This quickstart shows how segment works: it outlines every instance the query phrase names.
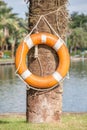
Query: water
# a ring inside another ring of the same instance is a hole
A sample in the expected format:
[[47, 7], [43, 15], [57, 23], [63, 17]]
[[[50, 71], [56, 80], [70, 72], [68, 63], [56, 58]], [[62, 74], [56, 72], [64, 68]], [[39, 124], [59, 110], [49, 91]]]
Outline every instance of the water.
[[[70, 79], [65, 79], [64, 84], [63, 90], [64, 88], [63, 97], [63, 111], [66, 112], [87, 112], [87, 61], [81, 62], [83, 61], [78, 61], [80, 62], [71, 62], [70, 73]], [[23, 112], [23, 114], [26, 110], [26, 87], [22, 81], [17, 77], [15, 75], [15, 69], [14, 65], [3, 65], [5, 66], [0, 66], [0, 113], [18, 112]]]
[[3, 65], [5, 66], [0, 66], [0, 113], [19, 112], [17, 113], [21, 112], [25, 112], [26, 110], [25, 105], [26, 107], [26, 88], [24, 84], [24, 83], [21, 82], [19, 78], [15, 76], [15, 67], [12, 65]]
[[70, 74], [70, 78], [69, 80], [65, 80], [64, 85], [63, 102], [63, 111], [68, 112], [87, 112], [87, 61], [83, 62], [81, 61], [79, 62], [71, 62]]

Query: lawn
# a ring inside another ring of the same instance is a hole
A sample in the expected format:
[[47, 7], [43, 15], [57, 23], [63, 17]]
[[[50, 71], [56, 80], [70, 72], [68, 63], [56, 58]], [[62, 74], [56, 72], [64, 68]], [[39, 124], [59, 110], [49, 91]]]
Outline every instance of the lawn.
[[42, 123], [38, 124], [30, 123], [26, 123], [26, 121], [25, 117], [16, 117], [18, 116], [14, 117], [0, 117], [0, 130], [87, 130], [87, 114], [63, 114], [62, 117], [61, 121], [57, 123]]

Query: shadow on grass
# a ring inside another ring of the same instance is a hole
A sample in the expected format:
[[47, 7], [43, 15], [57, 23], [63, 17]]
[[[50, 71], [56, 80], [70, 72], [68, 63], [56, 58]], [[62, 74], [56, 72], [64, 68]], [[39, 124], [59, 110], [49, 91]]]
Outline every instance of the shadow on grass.
[[6, 121], [0, 120], [0, 124], [4, 124], [17, 123], [21, 123], [26, 124], [26, 121]]
[[11, 122], [8, 121], [1, 121], [0, 119], [0, 124], [7, 124]]

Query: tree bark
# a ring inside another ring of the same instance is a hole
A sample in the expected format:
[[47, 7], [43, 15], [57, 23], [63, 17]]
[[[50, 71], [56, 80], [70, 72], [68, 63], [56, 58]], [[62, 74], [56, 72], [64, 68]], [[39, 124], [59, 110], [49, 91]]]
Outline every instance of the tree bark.
[[[54, 89], [41, 92], [42, 91], [38, 91], [31, 89], [27, 90], [27, 95], [26, 99], [27, 103], [26, 110], [26, 116], [27, 122], [37, 123], [44, 122], [57, 122], [61, 119], [62, 107], [62, 91], [63, 93], [62, 83], [61, 85], [57, 85]], [[30, 0], [29, 17], [29, 29], [31, 30], [36, 23], [40, 16], [41, 15], [43, 15], [55, 10], [61, 7], [60, 11], [47, 16], [46, 17], [46, 18], [59, 35], [64, 39], [65, 39], [67, 25], [67, 21], [66, 17], [68, 16], [66, 8], [66, 1], [68, 0], [61, 0], [63, 1], [57, 0], [48, 0], [50, 1], [42, 0]], [[56, 69], [58, 65], [58, 57], [55, 51], [51, 48], [45, 45], [39, 45], [38, 48], [38, 53], [39, 61], [38, 59], [34, 57], [35, 50], [34, 46], [29, 52], [29, 56], [28, 58], [29, 64], [28, 62], [29, 69], [31, 72], [37, 75], [43, 76], [52, 74]], [[43, 20], [41, 20], [37, 29], [40, 32], [46, 32], [53, 33], [51, 29], [48, 26]], [[63, 16], [65, 13], [65, 17]]]

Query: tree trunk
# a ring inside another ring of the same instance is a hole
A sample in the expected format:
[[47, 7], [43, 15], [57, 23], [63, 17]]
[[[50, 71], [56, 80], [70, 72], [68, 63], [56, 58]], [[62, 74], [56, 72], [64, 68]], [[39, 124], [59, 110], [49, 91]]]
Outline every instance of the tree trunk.
[[12, 53], [11, 56], [13, 60], [14, 57], [14, 53], [15, 47], [15, 43], [12, 43], [11, 49]]
[[[62, 91], [63, 93], [62, 83], [61, 85], [57, 85], [54, 89], [46, 91], [40, 92], [42, 91], [38, 91], [31, 89], [27, 90], [27, 95], [26, 99], [27, 103], [26, 110], [26, 114], [27, 122], [39, 123], [42, 122], [57, 122], [59, 121], [61, 117], [62, 107]], [[50, 1], [42, 0], [30, 0], [29, 17], [29, 29], [31, 30], [38, 20], [40, 16], [40, 15], [44, 15], [48, 13], [57, 9], [60, 9], [60, 11], [58, 11], [50, 15], [46, 16], [46, 18], [59, 35], [65, 40], [65, 38], [67, 27], [67, 18], [68, 14], [66, 8], [66, 1], [68, 0], [48, 0]], [[52, 74], [56, 69], [58, 65], [58, 57], [55, 51], [51, 48], [45, 45], [39, 45], [38, 48], [38, 53], [39, 61], [38, 59], [34, 57], [35, 52], [35, 48], [34, 47], [29, 51], [29, 55], [28, 59], [29, 63], [28, 62], [29, 69], [31, 72], [37, 75], [43, 76]], [[40, 32], [46, 32], [53, 33], [51, 29], [48, 26], [43, 20], [41, 20], [37, 29]]]
[[12, 44], [11, 49], [12, 52], [11, 57], [14, 58], [15, 49], [16, 39], [15, 37], [14, 40]]

